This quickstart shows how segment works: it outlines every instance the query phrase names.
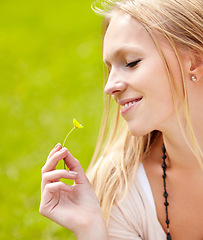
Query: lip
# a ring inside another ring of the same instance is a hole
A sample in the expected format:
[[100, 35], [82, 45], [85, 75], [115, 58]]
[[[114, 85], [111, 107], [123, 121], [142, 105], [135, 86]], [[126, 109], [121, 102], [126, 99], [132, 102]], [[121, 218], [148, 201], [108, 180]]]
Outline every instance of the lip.
[[129, 98], [121, 100], [118, 101], [118, 104], [122, 106], [126, 104], [127, 103], [131, 102], [136, 101], [136, 102], [142, 99], [144, 97], [141, 96], [139, 97], [134, 98], [136, 97], [133, 98]]
[[129, 110], [138, 104], [142, 101], [143, 97], [139, 97], [135, 98], [125, 99], [118, 102], [121, 106], [122, 106], [130, 102], [132, 102], [132, 104], [127, 107], [126, 107], [120, 110], [122, 111], [120, 111], [121, 115], [122, 115], [126, 114]]

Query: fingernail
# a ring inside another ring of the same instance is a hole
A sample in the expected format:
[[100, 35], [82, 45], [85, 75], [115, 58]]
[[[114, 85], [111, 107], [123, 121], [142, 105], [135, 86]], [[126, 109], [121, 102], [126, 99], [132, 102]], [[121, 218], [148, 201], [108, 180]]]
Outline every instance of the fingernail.
[[60, 144], [59, 142], [54, 148], [57, 148]]
[[63, 153], [64, 152], [67, 150], [66, 148], [62, 148], [62, 150], [61, 148], [59, 152]]
[[73, 171], [69, 171], [69, 174], [75, 176], [79, 173]]

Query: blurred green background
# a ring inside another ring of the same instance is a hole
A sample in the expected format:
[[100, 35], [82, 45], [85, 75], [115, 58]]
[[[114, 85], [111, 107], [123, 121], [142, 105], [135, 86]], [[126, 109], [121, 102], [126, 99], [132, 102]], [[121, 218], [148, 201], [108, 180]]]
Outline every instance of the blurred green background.
[[59, 142], [63, 142], [66, 135], [72, 127], [72, 119], [75, 118], [84, 125], [84, 129], [74, 131], [69, 137], [66, 145], [75, 157], [80, 160], [82, 166], [86, 169], [92, 156], [97, 138], [103, 106], [102, 96], [103, 92], [103, 73], [100, 34], [101, 17], [96, 15], [91, 9], [92, 0], [80, 0], [76, 1], [64, 0], [0, 0], [0, 111], [1, 115], [0, 120], [1, 135], [0, 154], [0, 240], [24, 239], [29, 240], [36, 239], [51, 240], [76, 239], [72, 233], [43, 217], [39, 213], [41, 172], [41, 168], [44, 164], [49, 151]]

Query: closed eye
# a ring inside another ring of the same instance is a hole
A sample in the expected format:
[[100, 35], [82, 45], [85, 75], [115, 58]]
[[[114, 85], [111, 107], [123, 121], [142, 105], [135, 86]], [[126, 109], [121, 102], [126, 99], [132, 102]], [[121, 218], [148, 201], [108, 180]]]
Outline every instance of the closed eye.
[[128, 63], [126, 66], [127, 67], [133, 68], [134, 67], [142, 60], [140, 58], [139, 60]]

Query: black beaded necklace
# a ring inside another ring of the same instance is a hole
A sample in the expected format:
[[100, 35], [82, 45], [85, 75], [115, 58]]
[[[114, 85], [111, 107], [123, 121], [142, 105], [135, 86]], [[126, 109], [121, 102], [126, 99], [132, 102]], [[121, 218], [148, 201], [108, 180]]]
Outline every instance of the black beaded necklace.
[[167, 165], [165, 161], [167, 157], [165, 153], [166, 153], [165, 145], [163, 144], [162, 148], [163, 156], [162, 154], [163, 164], [162, 162], [163, 175], [162, 175], [164, 187], [164, 193], [163, 195], [165, 199], [164, 205], [165, 205], [166, 218], [167, 230], [167, 238], [165, 239], [169, 240], [172, 240], [169, 230], [169, 223], [170, 223], [168, 215], [168, 204], [169, 206], [168, 199], [168, 193], [166, 187], [166, 173]]

